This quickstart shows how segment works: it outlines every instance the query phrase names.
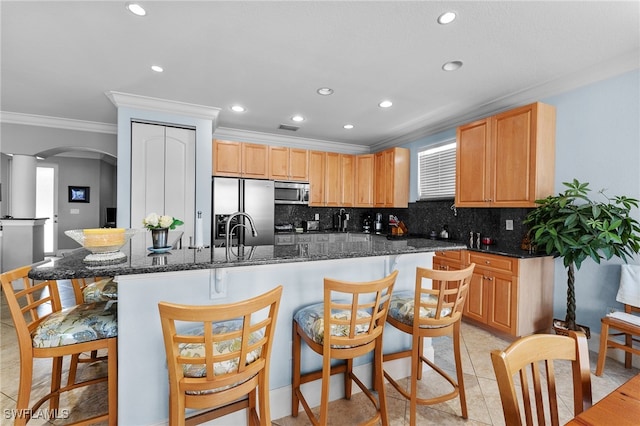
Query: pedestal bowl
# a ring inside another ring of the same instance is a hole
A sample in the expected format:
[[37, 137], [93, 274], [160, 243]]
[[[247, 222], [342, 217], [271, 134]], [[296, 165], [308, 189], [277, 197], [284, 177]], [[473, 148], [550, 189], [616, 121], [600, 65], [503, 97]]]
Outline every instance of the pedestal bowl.
[[92, 264], [100, 264], [119, 263], [127, 260], [127, 255], [119, 250], [137, 233], [142, 230], [136, 229], [112, 228], [95, 228], [91, 229], [78, 229], [65, 231], [65, 234], [80, 244], [91, 253], [84, 258], [84, 262]]

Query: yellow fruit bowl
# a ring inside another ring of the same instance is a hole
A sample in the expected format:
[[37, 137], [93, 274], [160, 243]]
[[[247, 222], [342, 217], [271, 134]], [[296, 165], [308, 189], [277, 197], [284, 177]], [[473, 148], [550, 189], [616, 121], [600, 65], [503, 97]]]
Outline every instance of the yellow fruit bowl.
[[126, 259], [126, 255], [118, 251], [140, 230], [136, 229], [112, 228], [95, 228], [93, 229], [86, 229], [66, 230], [65, 234], [80, 244], [86, 249], [92, 253], [83, 259], [87, 262], [93, 262], [100, 263], [105, 262], [122, 261]]

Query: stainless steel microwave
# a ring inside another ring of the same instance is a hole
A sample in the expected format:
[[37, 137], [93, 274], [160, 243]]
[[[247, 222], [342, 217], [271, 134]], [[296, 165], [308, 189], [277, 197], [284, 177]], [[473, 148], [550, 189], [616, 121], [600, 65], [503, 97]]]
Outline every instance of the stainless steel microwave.
[[275, 204], [308, 204], [309, 200], [309, 184], [301, 182], [289, 182], [277, 181], [274, 182]]

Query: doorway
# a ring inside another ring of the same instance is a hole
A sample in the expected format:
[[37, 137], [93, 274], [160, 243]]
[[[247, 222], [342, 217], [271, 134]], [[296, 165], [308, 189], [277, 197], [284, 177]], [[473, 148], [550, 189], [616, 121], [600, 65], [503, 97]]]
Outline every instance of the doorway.
[[58, 164], [51, 164], [42, 163], [37, 165], [36, 174], [36, 218], [48, 218], [45, 223], [44, 228], [44, 252], [45, 256], [55, 256], [58, 248], [58, 189]]

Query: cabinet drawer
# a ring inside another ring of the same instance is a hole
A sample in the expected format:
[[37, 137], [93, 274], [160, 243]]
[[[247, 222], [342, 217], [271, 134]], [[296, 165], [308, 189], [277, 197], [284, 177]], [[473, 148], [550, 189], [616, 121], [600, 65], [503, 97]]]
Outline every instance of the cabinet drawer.
[[511, 275], [518, 275], [518, 265], [519, 263], [517, 258], [512, 258], [504, 256], [487, 254], [474, 252], [469, 252], [469, 263], [476, 263], [476, 268], [481, 268]]
[[454, 260], [461, 261], [462, 259], [463, 250], [448, 250], [444, 251], [437, 251], [435, 252], [435, 256]]

